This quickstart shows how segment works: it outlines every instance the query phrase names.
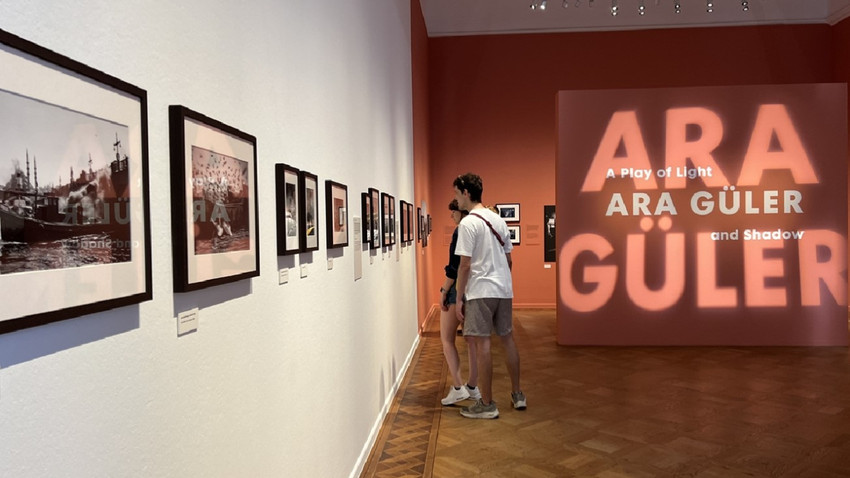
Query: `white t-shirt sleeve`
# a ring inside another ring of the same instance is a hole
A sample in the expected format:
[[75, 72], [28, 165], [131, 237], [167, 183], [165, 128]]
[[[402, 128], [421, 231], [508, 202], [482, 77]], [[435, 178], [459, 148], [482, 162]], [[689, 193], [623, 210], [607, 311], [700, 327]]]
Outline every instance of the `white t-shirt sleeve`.
[[455, 254], [462, 256], [471, 257], [474, 249], [474, 240], [472, 228], [468, 222], [466, 222], [466, 218], [459, 223], [458, 230], [458, 239], [455, 251]]

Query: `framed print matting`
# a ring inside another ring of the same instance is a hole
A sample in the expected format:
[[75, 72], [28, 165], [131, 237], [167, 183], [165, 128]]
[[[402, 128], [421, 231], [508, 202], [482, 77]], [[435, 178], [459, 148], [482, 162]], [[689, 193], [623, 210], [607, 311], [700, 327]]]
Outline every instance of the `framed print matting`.
[[381, 193], [381, 216], [382, 246], [390, 246], [392, 237], [391, 228], [391, 206], [393, 197], [386, 193]]
[[496, 204], [495, 206], [499, 212], [501, 218], [506, 222], [520, 222], [520, 205], [516, 203], [511, 204]]
[[301, 173], [300, 190], [299, 195], [302, 206], [301, 217], [299, 224], [301, 237], [301, 252], [307, 252], [319, 249], [318, 230], [318, 179], [316, 175], [302, 170]]
[[174, 287], [177, 292], [185, 292], [259, 276], [259, 260], [256, 173], [256, 140], [253, 136], [180, 105], [171, 105], [169, 109], [172, 191], [173, 206], [172, 213]]
[[277, 238], [277, 255], [288, 255], [296, 253], [300, 250], [300, 230], [298, 224], [298, 220], [300, 216], [299, 185], [299, 170], [284, 164], [275, 164], [276, 190]]
[[0, 316], [0, 334], [145, 301], [152, 298], [147, 141], [147, 102], [146, 91], [0, 29], [0, 286], [5, 298]]
[[510, 242], [514, 245], [520, 244], [520, 238], [521, 240], [520, 231], [520, 225], [509, 225], [508, 228]]
[[347, 186], [330, 180], [325, 180], [327, 233], [328, 249], [333, 248], [348, 246], [347, 199]]

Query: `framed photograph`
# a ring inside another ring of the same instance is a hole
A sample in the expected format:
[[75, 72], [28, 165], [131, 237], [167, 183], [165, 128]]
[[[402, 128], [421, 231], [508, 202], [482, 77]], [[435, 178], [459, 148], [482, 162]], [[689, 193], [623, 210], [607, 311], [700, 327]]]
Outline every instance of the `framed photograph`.
[[520, 222], [520, 204], [496, 204], [495, 206], [499, 212], [501, 218], [507, 223], [516, 222]]
[[318, 196], [318, 180], [317, 176], [308, 172], [301, 170], [299, 198], [301, 202], [301, 216], [299, 224], [301, 239], [301, 252], [307, 252], [319, 249], [318, 230], [318, 218], [317, 214], [319, 209]]
[[392, 245], [396, 244], [397, 240], [396, 221], [397, 217], [396, 210], [396, 202], [394, 196], [389, 196], [389, 204], [390, 212], [389, 217], [390, 239], [390, 244]]
[[520, 244], [520, 225], [508, 225], [508, 230], [511, 244], [517, 245]]
[[152, 296], [148, 164], [147, 91], [4, 31], [0, 30], [0, 221], [0, 286], [4, 299], [0, 314], [0, 334], [151, 300]]
[[277, 255], [289, 255], [299, 252], [301, 241], [299, 223], [300, 212], [299, 189], [300, 176], [298, 169], [284, 164], [275, 164], [276, 191], [277, 237]]
[[392, 239], [391, 224], [392, 218], [391, 214], [392, 196], [386, 193], [381, 193], [381, 220], [382, 242], [382, 246], [386, 247], [392, 245]]
[[381, 200], [379, 191], [373, 188], [369, 188], [368, 193], [370, 197], [371, 215], [371, 221], [372, 231], [370, 248], [375, 249], [380, 248], [382, 244], [381, 227]]
[[407, 242], [412, 243], [415, 239], [415, 235], [413, 231], [414, 224], [413, 215], [413, 205], [409, 203], [407, 205], [406, 217], [407, 225]]
[[173, 256], [174, 266], [174, 287], [176, 292], [187, 292], [259, 276], [259, 260], [256, 173], [256, 140], [253, 136], [180, 105], [171, 105], [169, 109], [169, 119], [171, 162]]
[[399, 204], [400, 222], [400, 238], [402, 243], [407, 242], [407, 238], [409, 229], [409, 224], [407, 224], [407, 213], [408, 203], [402, 199]]
[[556, 236], [555, 221], [556, 217], [555, 210], [555, 205], [546, 205], [544, 208], [544, 223], [545, 231], [543, 244], [544, 246], [544, 262], [556, 262], [556, 255], [557, 251], [556, 242]]
[[371, 247], [371, 240], [372, 226], [371, 222], [372, 216], [371, 197], [368, 192], [363, 192], [361, 195], [361, 204], [362, 226], [363, 242]]
[[327, 236], [328, 248], [334, 248], [343, 247], [348, 245], [347, 198], [347, 186], [330, 180], [325, 180], [326, 206]]
[[423, 232], [423, 223], [422, 212], [421, 207], [417, 207], [417, 240], [418, 242], [422, 240]]

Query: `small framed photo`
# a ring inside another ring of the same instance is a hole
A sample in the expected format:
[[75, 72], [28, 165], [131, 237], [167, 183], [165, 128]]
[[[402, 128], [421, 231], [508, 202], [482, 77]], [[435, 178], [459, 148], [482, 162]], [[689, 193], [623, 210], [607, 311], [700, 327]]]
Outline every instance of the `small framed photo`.
[[374, 188], [369, 188], [368, 191], [370, 197], [371, 215], [371, 225], [372, 229], [370, 249], [375, 249], [380, 248], [382, 244], [381, 227], [381, 199], [379, 191]]
[[393, 239], [392, 230], [392, 209], [393, 197], [386, 193], [381, 193], [381, 214], [382, 246], [386, 247], [393, 244], [392, 239]]
[[401, 199], [399, 208], [400, 218], [400, 234], [401, 242], [403, 243], [407, 242], [407, 240], [409, 229], [409, 225], [407, 222], [407, 211], [409, 204], [405, 201]]
[[421, 207], [417, 207], [417, 218], [416, 216], [417, 224], [417, 241], [420, 242], [422, 241], [423, 233], [423, 220]]
[[508, 230], [510, 241], [512, 244], [516, 245], [520, 244], [520, 225], [509, 225]]
[[301, 216], [299, 224], [301, 239], [301, 252], [307, 252], [319, 249], [318, 228], [318, 218], [317, 214], [319, 209], [318, 196], [318, 179], [316, 175], [302, 170], [300, 173], [300, 187], [299, 198], [301, 202]]
[[[148, 177], [147, 91], [0, 29], [0, 222], [0, 288], [3, 292], [0, 334], [143, 302], [152, 299], [150, 204]], [[108, 330], [111, 315], [96, 319]]]
[[516, 203], [512, 204], [496, 204], [495, 206], [499, 212], [500, 217], [508, 223], [520, 221], [520, 204]]
[[276, 190], [277, 238], [277, 255], [290, 255], [300, 251], [301, 240], [299, 222], [301, 207], [299, 196], [299, 187], [300, 177], [298, 169], [282, 164], [275, 164]]
[[367, 192], [363, 192], [361, 195], [362, 230], [363, 242], [371, 247], [372, 218], [371, 195]]
[[344, 247], [348, 245], [347, 208], [347, 186], [330, 180], [325, 180], [327, 234], [328, 248], [333, 248]]
[[406, 204], [407, 209], [405, 215], [405, 220], [407, 225], [406, 230], [406, 241], [411, 244], [415, 238], [413, 231], [414, 222], [413, 217], [413, 206], [410, 202]]
[[255, 137], [218, 121], [179, 105], [171, 105], [169, 109], [169, 119], [173, 201], [172, 218], [174, 269], [174, 287], [177, 292], [187, 292], [257, 276], [259, 275], [259, 261], [256, 175], [257, 151]]
[[390, 216], [389, 220], [390, 236], [390, 244], [392, 245], [396, 244], [397, 240], [396, 221], [397, 216], [396, 211], [396, 204], [394, 196], [389, 196]]

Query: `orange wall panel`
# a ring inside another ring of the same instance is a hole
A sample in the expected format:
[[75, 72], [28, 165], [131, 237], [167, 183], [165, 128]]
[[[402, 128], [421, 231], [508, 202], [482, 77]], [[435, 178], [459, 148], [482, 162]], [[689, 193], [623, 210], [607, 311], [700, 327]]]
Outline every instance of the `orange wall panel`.
[[542, 243], [532, 246], [526, 241], [528, 225], [543, 229], [543, 205], [555, 204], [556, 94], [559, 90], [755, 84], [813, 83], [834, 81], [833, 28], [827, 25], [783, 25], [775, 26], [678, 29], [610, 32], [468, 36], [430, 38], [428, 48], [429, 146], [428, 151], [429, 193], [435, 233], [427, 251], [434, 256], [429, 267], [431, 285], [441, 282], [448, 248], [441, 236], [452, 225], [445, 205], [452, 199], [452, 180], [458, 175], [472, 170], [484, 179], [483, 203], [520, 203], [522, 242], [513, 252], [515, 304], [522, 306], [556, 306], [556, 268], [545, 268]]

